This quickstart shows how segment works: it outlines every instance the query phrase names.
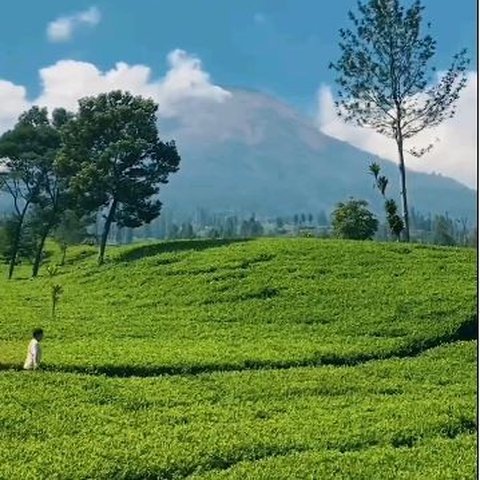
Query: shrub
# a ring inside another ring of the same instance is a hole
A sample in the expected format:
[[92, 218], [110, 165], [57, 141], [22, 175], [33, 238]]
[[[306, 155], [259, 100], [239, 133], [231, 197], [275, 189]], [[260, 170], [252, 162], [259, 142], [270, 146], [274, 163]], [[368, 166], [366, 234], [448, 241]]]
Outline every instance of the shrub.
[[364, 200], [356, 200], [352, 198], [347, 203], [339, 202], [332, 214], [332, 224], [334, 236], [347, 239], [362, 240], [372, 239], [378, 228], [378, 222], [373, 213], [368, 210], [368, 203]]

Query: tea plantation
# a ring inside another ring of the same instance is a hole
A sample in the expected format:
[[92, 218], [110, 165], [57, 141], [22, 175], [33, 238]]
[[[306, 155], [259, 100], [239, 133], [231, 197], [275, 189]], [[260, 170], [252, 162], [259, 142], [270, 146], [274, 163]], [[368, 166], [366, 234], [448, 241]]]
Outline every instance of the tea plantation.
[[[111, 249], [109, 262], [97, 268], [93, 249], [77, 247], [53, 278], [45, 270], [39, 279], [28, 280], [28, 270], [20, 268], [17, 280], [0, 280], [0, 479], [8, 479], [319, 479], [471, 479], [475, 476], [477, 419], [476, 414], [476, 277], [475, 250], [311, 239], [264, 239], [252, 241], [184, 241]], [[44, 369], [36, 372], [21, 371], [32, 327], [44, 327]], [[50, 284], [61, 284], [64, 291], [54, 319], [50, 313]]]

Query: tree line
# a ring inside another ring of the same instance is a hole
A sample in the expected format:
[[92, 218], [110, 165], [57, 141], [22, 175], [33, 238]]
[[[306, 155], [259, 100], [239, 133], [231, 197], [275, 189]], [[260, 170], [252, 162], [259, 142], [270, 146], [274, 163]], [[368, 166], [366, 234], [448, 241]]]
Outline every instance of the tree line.
[[[378, 219], [369, 209], [366, 201], [352, 198], [347, 201], [338, 203], [332, 214], [332, 223], [329, 233], [332, 237], [359, 240], [400, 241], [398, 231], [388, 220], [380, 223]], [[423, 215], [412, 209], [410, 213], [411, 223], [411, 241], [418, 243], [453, 246], [475, 247], [477, 243], [477, 228], [470, 225], [467, 218], [451, 218], [449, 214]]]
[[98, 248], [98, 263], [103, 264], [107, 241], [112, 225], [129, 228], [135, 228], [150, 222], [160, 215], [162, 204], [158, 198], [161, 185], [168, 182], [169, 175], [179, 170], [180, 158], [174, 141], [164, 142], [160, 140], [156, 122], [157, 104], [152, 100], [120, 91], [114, 91], [79, 100], [76, 114], [61, 108], [53, 110], [50, 116], [47, 109], [34, 106], [20, 116], [15, 126], [0, 137], [0, 188], [10, 197], [13, 213], [3, 220], [2, 236], [3, 254], [9, 263], [8, 278], [12, 277], [20, 255], [32, 258], [32, 276], [38, 276], [47, 237], [54, 236], [62, 246], [65, 254], [66, 246], [86, 234], [86, 229], [99, 214], [103, 219]]
[[[357, 216], [357, 210], [350, 205], [359, 203], [354, 198], [336, 205], [338, 206], [328, 215], [323, 209], [319, 214], [305, 213], [272, 217], [259, 217], [254, 214], [248, 215], [212, 212], [202, 208], [197, 214], [189, 216], [170, 209], [163, 211], [161, 216], [150, 223], [134, 229], [128, 228], [120, 228], [115, 225], [111, 228], [108, 242], [117, 245], [127, 245], [137, 241], [162, 240], [182, 240], [200, 238], [223, 239], [286, 236], [308, 236], [325, 238], [332, 237], [354, 239], [373, 239], [379, 241], [399, 241], [398, 235], [392, 231], [387, 219], [369, 212], [365, 218], [374, 218], [373, 228], [365, 230], [366, 235], [362, 234], [361, 216]], [[411, 224], [411, 241], [420, 243], [455, 246], [475, 246], [476, 230], [467, 217], [455, 218], [447, 213], [443, 214], [421, 213], [412, 208], [410, 212]], [[347, 212], [344, 221], [352, 226], [344, 229], [344, 223], [335, 220], [342, 205], [340, 212]], [[367, 202], [360, 202], [364, 209], [368, 207]], [[333, 227], [337, 221], [337, 228]]]

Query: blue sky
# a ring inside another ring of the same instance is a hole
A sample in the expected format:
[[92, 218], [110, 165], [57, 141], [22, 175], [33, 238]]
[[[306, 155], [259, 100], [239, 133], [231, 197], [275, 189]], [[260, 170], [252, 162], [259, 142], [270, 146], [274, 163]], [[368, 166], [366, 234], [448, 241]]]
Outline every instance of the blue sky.
[[[391, 140], [372, 131], [343, 124], [336, 115], [334, 101], [335, 91], [333, 73], [327, 67], [338, 55], [338, 29], [348, 25], [348, 10], [357, 6], [355, 0], [16, 0], [4, 0], [0, 31], [0, 133], [11, 127], [21, 112], [36, 104], [53, 108], [60, 106], [74, 110], [79, 98], [118, 88], [154, 98], [159, 105], [159, 117], [175, 119], [186, 124], [196, 119], [196, 126], [203, 132], [202, 121], [214, 102], [223, 102], [231, 96], [234, 87], [269, 93], [307, 115], [322, 132], [372, 153], [396, 161], [397, 153]], [[472, 187], [476, 185], [476, 107], [477, 103], [476, 28], [476, 0], [424, 0], [426, 21], [432, 22], [432, 32], [438, 43], [436, 65], [440, 71], [448, 67], [451, 57], [465, 47], [469, 50], [472, 61], [466, 88], [462, 93], [455, 118], [416, 137], [414, 147], [436, 143], [432, 153], [420, 160], [411, 157], [406, 164], [412, 169], [429, 172], [435, 171], [452, 177]], [[240, 125], [244, 120], [234, 109], [235, 102], [229, 102], [229, 116], [233, 119], [235, 128], [254, 129], [259, 125]]]
[[[103, 0], [96, 1], [72, 0], [18, 0], [5, 2], [0, 27], [0, 77], [27, 87], [29, 98], [36, 96], [40, 89], [38, 77], [39, 69], [66, 58], [91, 62], [103, 71], [111, 68], [117, 61], [148, 65], [156, 77], [165, 74], [165, 56], [172, 50], [180, 48], [199, 57], [215, 83], [220, 85], [245, 87], [270, 92], [307, 112], [312, 110], [317, 89], [321, 83], [332, 84], [332, 74], [327, 68], [329, 61], [335, 57], [338, 28], [347, 24], [347, 11], [357, 3], [353, 0]], [[438, 67], [445, 67], [451, 55], [464, 46], [476, 57], [476, 2], [472, 0], [424, 0], [428, 19], [432, 21], [434, 34], [438, 40]], [[69, 42], [55, 43], [47, 41], [46, 32], [47, 24], [58, 17], [87, 9], [93, 5], [97, 6], [103, 18], [95, 28], [80, 28]]]

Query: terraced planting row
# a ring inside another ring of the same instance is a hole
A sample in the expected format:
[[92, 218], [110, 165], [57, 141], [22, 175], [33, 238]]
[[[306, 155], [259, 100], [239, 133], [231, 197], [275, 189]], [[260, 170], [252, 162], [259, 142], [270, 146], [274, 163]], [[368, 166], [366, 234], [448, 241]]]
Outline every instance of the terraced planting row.
[[[439, 478], [472, 479], [474, 473], [476, 419], [475, 414], [475, 342], [461, 342], [434, 350], [415, 358], [380, 361], [354, 367], [326, 367], [165, 377], [144, 379], [50, 373], [4, 373], [0, 375], [0, 389], [3, 393], [0, 421], [0, 478], [96, 478], [100, 479], [197, 478]], [[399, 477], [394, 475], [397, 470], [404, 473]], [[361, 465], [360, 474], [353, 475]], [[345, 476], [334, 476], [343, 471]]]

